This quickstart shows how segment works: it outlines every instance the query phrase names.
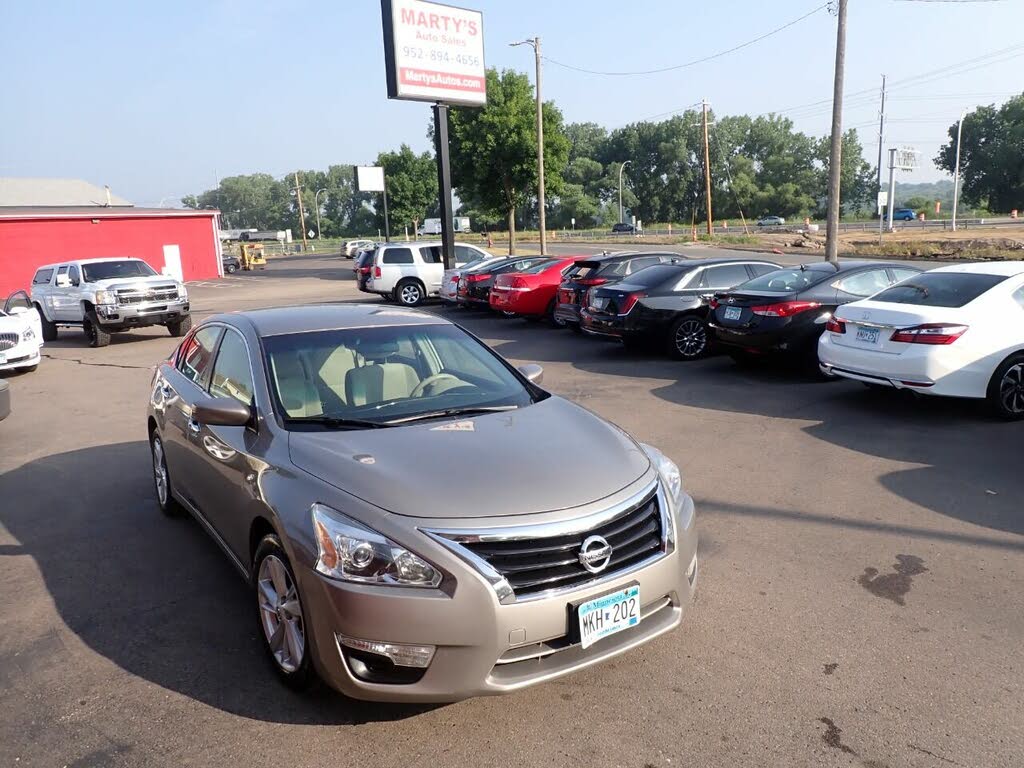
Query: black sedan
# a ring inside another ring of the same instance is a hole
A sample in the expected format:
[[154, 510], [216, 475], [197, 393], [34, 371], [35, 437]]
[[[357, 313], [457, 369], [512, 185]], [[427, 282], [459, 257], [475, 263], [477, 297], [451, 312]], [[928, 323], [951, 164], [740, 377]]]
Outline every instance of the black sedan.
[[706, 330], [707, 301], [713, 293], [747, 281], [751, 278], [776, 270], [779, 265], [766, 261], [754, 260], [704, 259], [682, 261], [651, 266], [632, 275], [620, 282], [590, 289], [580, 315], [582, 330], [590, 334], [617, 338], [629, 347], [661, 345], [671, 357], [688, 360], [699, 358], [708, 351], [708, 338]]
[[583, 261], [579, 261], [568, 270], [556, 294], [556, 305], [553, 317], [556, 324], [579, 330], [581, 301], [585, 293], [592, 287], [625, 280], [634, 273], [650, 266], [686, 258], [677, 253], [627, 252], [625, 253], [608, 253]]
[[464, 270], [460, 276], [457, 291], [457, 302], [464, 306], [477, 306], [482, 308], [489, 307], [490, 292], [496, 276], [510, 272], [518, 272], [547, 259], [547, 257], [532, 256], [530, 257], [513, 257], [496, 262], [491, 262], [472, 269]]
[[837, 307], [872, 295], [897, 282], [921, 272], [920, 268], [903, 263], [883, 263], [875, 261], [843, 261], [838, 266], [824, 261], [783, 268], [756, 278], [728, 292], [717, 293], [711, 302], [712, 312], [710, 323], [717, 341], [735, 358], [741, 360], [772, 353], [784, 353], [816, 361], [818, 339]]

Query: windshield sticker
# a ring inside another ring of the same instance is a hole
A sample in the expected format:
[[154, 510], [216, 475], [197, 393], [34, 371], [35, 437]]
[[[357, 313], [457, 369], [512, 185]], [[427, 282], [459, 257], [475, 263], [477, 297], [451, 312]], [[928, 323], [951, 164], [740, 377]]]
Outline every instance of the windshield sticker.
[[430, 431], [475, 432], [475, 423], [469, 420], [442, 424], [431, 428]]

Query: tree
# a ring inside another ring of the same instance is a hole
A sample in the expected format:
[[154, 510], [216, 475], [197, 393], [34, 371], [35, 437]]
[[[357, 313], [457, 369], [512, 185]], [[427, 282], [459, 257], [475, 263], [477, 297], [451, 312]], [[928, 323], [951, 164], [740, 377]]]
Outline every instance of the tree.
[[[990, 211], [1003, 212], [1024, 208], [1024, 94], [1012, 98], [998, 108], [993, 105], [978, 108], [965, 117], [962, 124], [961, 161], [962, 198], [970, 205], [987, 207]], [[941, 148], [934, 162], [940, 167], [951, 173], [955, 172], [957, 124], [953, 124], [948, 128], [949, 142]]]
[[[515, 254], [515, 212], [534, 198], [537, 187], [536, 149], [537, 145], [535, 100], [528, 76], [511, 70], [488, 69], [487, 74], [487, 105], [483, 107], [452, 107], [449, 114], [449, 131], [452, 178], [460, 198], [474, 208], [501, 215], [506, 219], [509, 230], [509, 254]], [[562, 186], [562, 173], [568, 158], [569, 144], [562, 127], [562, 115], [552, 102], [545, 102], [542, 107], [546, 190], [556, 197]]]
[[[407, 144], [402, 144], [398, 152], [383, 152], [378, 155], [377, 164], [384, 168], [388, 197], [389, 216], [392, 225], [397, 232], [404, 226], [411, 226], [414, 221], [422, 222], [438, 203], [438, 182], [436, 165], [432, 154], [428, 151], [416, 156]], [[379, 214], [380, 225], [383, 226], [383, 209]]]

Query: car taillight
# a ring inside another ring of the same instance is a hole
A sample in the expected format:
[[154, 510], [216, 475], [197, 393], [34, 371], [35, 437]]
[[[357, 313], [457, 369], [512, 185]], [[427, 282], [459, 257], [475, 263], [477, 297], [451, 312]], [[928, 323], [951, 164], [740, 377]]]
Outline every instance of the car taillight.
[[608, 280], [604, 278], [584, 278], [576, 281], [578, 284], [586, 286], [596, 286], [604, 284], [608, 282]]
[[931, 323], [896, 330], [891, 337], [891, 341], [915, 344], [946, 345], [953, 343], [968, 330], [968, 326], [953, 324]]
[[711, 298], [709, 301], [709, 308], [713, 310], [718, 308], [720, 304], [717, 298]]
[[374, 271], [374, 277], [377, 278], [381, 278], [382, 276], [382, 271], [380, 266], [375, 266]]
[[466, 276], [467, 282], [471, 283], [475, 283], [484, 281], [490, 278], [492, 276], [489, 274], [471, 274]]
[[635, 304], [642, 298], [646, 297], [647, 294], [642, 292], [634, 292], [626, 295], [623, 300], [619, 308], [619, 314], [624, 315], [628, 314]]
[[833, 333], [841, 334], [845, 334], [846, 330], [845, 322], [839, 320], [834, 317], [831, 317], [826, 324], [826, 330]]
[[777, 317], [789, 317], [821, 306], [819, 302], [801, 301], [790, 301], [751, 307], [751, 311], [755, 314], [762, 316]]
[[508, 288], [515, 290], [525, 290], [528, 288], [528, 284], [526, 280], [520, 277], [513, 277], [508, 283]]

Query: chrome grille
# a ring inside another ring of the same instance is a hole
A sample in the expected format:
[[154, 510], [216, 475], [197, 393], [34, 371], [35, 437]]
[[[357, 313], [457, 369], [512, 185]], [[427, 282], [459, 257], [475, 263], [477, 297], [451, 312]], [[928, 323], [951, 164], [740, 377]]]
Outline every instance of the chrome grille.
[[125, 306], [173, 301], [178, 298], [178, 291], [177, 286], [172, 284], [135, 289], [120, 289], [116, 291], [118, 305]]
[[[587, 531], [565, 535], [504, 540], [462, 541], [461, 545], [486, 562], [508, 582], [517, 597], [527, 596], [551, 589], [565, 589], [614, 574], [664, 551], [664, 530], [657, 494], [653, 492], [643, 500], [617, 516]], [[602, 536], [613, 549], [607, 566], [596, 574], [585, 569], [579, 557], [583, 543], [589, 536]]]
[[0, 333], [0, 351], [10, 349], [14, 347], [19, 343], [20, 337], [18, 333]]

